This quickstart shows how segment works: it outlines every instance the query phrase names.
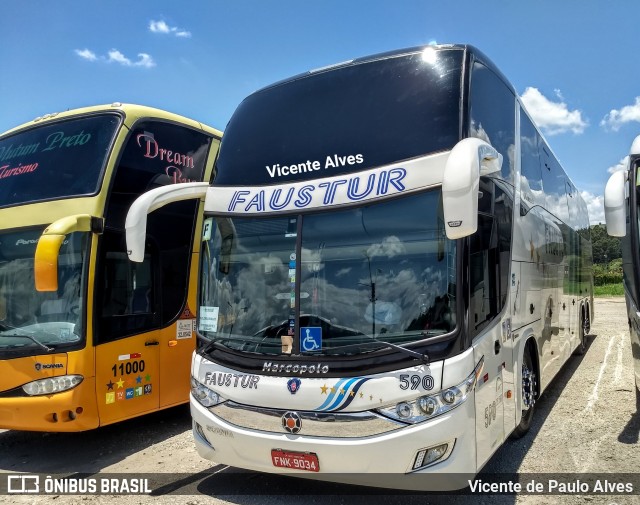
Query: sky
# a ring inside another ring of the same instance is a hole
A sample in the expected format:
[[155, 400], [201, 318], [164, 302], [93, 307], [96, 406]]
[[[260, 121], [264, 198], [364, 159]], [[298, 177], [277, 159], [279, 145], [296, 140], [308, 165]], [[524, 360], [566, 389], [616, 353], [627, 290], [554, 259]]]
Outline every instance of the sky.
[[636, 0], [597, 1], [593, 0], [438, 0], [306, 0], [230, 0], [81, 0], [0, 0], [0, 132], [51, 112], [118, 101], [153, 106], [189, 117], [223, 130], [240, 100], [259, 88], [298, 73], [355, 58], [386, 51], [434, 43], [469, 43], [481, 49], [509, 79], [560, 161], [588, 204], [591, 224], [604, 222], [603, 191], [610, 172], [622, 169], [633, 139], [640, 134], [640, 3]]

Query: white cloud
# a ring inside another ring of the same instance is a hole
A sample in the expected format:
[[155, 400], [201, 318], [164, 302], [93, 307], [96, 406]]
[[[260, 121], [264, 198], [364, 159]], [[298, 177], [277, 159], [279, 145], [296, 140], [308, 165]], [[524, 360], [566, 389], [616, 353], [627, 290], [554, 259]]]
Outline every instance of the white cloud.
[[588, 125], [588, 121], [583, 118], [581, 110], [569, 110], [559, 90], [555, 90], [556, 97], [561, 101], [557, 102], [552, 101], [545, 97], [537, 88], [527, 87], [521, 98], [527, 110], [531, 115], [536, 124], [546, 133], [553, 135], [570, 131], [576, 134], [582, 134]]
[[156, 21], [152, 20], [151, 22], [150, 20], [149, 28], [151, 32], [158, 33], [170, 33], [170, 29], [168, 25], [163, 21]]
[[119, 51], [115, 49], [112, 49], [112, 50], [108, 52], [108, 61], [111, 62], [116, 62], [126, 66], [131, 66], [132, 62], [127, 58]]
[[626, 156], [620, 160], [617, 164], [608, 168], [608, 173], [612, 174], [616, 172], [626, 170], [629, 160], [629, 156]]
[[115, 62], [120, 64], [124, 66], [130, 66], [139, 67], [150, 68], [156, 65], [152, 57], [145, 53], [139, 53], [138, 55], [139, 59], [137, 61], [133, 62], [122, 53], [116, 49], [113, 49], [108, 52], [108, 62]]
[[604, 197], [601, 195], [595, 195], [587, 191], [581, 191], [581, 195], [584, 200], [586, 204], [588, 209], [589, 219], [591, 225], [605, 223], [604, 208]]
[[166, 22], [161, 20], [159, 21], [151, 20], [149, 24], [149, 30], [154, 33], [168, 34], [172, 34], [176, 36], [176, 37], [189, 38], [191, 37], [191, 32], [177, 27], [173, 27], [169, 26]]
[[151, 55], [144, 53], [138, 53], [138, 60], [134, 61], [126, 57], [123, 53], [116, 49], [111, 49], [106, 56], [99, 56], [89, 49], [82, 49], [84, 50], [75, 49], [74, 52], [80, 57], [88, 61], [98, 61], [98, 60], [109, 63], [117, 63], [124, 66], [150, 68], [157, 66]]
[[89, 61], [93, 61], [97, 60], [97, 57], [95, 53], [90, 50], [85, 48], [86, 49], [81, 50], [77, 49], [74, 50], [77, 55], [82, 58]]
[[609, 128], [614, 131], [618, 131], [623, 124], [631, 122], [640, 122], [640, 96], [635, 98], [635, 104], [625, 106], [618, 110], [617, 109], [613, 109], [601, 119], [600, 125], [605, 128]]

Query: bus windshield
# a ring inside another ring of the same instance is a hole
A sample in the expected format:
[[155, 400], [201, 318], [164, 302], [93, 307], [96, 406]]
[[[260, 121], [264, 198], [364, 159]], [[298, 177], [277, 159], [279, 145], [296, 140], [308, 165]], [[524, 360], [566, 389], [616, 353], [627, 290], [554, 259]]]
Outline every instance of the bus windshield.
[[380, 166], [452, 148], [460, 138], [463, 54], [461, 50], [428, 48], [423, 51], [345, 65], [326, 72], [319, 71], [266, 88], [251, 95], [242, 102], [228, 124], [217, 163], [216, 185], [261, 185], [331, 176]]
[[205, 337], [230, 348], [265, 354], [352, 354], [385, 348], [385, 342], [401, 345], [450, 332], [456, 326], [455, 295], [456, 291], [455, 242], [446, 239], [442, 220], [441, 191], [433, 190], [421, 194], [336, 212], [263, 218], [210, 218], [212, 233], [205, 239], [202, 257], [199, 330]]
[[105, 163], [114, 135], [121, 120], [115, 113], [82, 117], [63, 121], [44, 124], [0, 139], [0, 208], [32, 202], [83, 195], [93, 194], [98, 190]]
[[42, 232], [41, 228], [0, 233], [0, 353], [23, 354], [42, 354], [44, 347], [53, 350], [59, 347], [75, 346], [84, 340], [83, 322], [84, 312], [84, 266], [89, 238], [89, 234], [85, 232], [77, 232], [68, 235], [61, 246], [58, 265], [59, 287], [57, 292], [37, 292], [34, 287], [34, 256], [38, 239]]

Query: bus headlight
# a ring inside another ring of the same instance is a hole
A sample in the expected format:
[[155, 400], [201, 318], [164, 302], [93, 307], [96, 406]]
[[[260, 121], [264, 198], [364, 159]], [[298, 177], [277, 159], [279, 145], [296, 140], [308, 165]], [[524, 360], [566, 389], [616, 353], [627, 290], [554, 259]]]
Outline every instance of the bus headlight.
[[66, 375], [62, 376], [46, 378], [37, 380], [23, 385], [22, 388], [25, 393], [30, 396], [47, 395], [58, 393], [72, 389], [80, 384], [83, 380], [83, 376], [79, 375]]
[[478, 378], [481, 374], [484, 363], [484, 358], [481, 358], [472, 373], [461, 383], [435, 394], [422, 396], [413, 401], [403, 401], [394, 406], [376, 409], [377, 412], [387, 417], [412, 424], [416, 424], [438, 416], [450, 411], [464, 402], [475, 388]]
[[216, 392], [210, 389], [192, 376], [191, 379], [191, 393], [197, 401], [207, 408], [212, 407], [226, 400]]

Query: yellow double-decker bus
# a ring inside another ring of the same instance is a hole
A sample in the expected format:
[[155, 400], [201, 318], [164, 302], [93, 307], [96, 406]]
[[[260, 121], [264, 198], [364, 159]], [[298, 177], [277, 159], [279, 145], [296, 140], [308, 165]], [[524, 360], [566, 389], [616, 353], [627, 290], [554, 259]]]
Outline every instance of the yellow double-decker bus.
[[154, 108], [116, 103], [45, 115], [0, 135], [0, 428], [45, 431], [75, 431], [86, 430], [189, 401], [191, 355], [195, 346], [194, 328], [196, 300], [195, 281], [197, 273], [202, 217], [200, 202], [184, 201], [165, 206], [148, 219], [149, 233], [144, 261], [138, 265], [128, 261], [124, 231], [127, 208], [140, 194], [159, 186], [210, 180], [222, 133], [199, 122]]

